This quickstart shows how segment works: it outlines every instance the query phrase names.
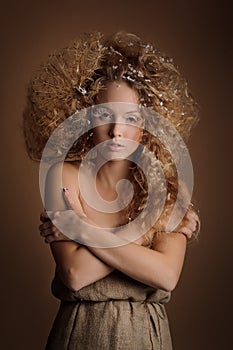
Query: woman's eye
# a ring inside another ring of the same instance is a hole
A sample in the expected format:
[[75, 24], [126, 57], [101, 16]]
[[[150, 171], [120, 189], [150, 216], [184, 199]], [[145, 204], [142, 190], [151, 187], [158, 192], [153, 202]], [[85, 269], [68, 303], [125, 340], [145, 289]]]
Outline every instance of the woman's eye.
[[137, 118], [133, 116], [128, 117], [126, 118], [127, 122], [132, 123], [136, 123], [137, 122]]
[[113, 115], [109, 111], [104, 108], [95, 108], [92, 113], [93, 117], [98, 119], [102, 121], [108, 121], [113, 119]]
[[140, 118], [138, 116], [130, 115], [131, 116], [127, 116], [126, 119], [125, 117], [126, 123], [135, 124], [139, 124], [140, 122]]
[[108, 113], [103, 113], [100, 115], [98, 116], [103, 120], [111, 120], [112, 119], [112, 115]]

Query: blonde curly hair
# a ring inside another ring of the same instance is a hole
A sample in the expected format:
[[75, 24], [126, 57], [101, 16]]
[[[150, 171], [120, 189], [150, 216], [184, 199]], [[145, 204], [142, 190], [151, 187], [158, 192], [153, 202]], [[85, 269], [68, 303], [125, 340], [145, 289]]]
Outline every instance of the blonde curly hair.
[[[118, 32], [107, 38], [100, 32], [91, 32], [82, 35], [65, 48], [51, 54], [48, 59], [38, 70], [32, 78], [28, 85], [27, 102], [23, 115], [23, 128], [26, 147], [28, 154], [31, 159], [39, 161], [46, 143], [53, 132], [60, 124], [77, 111], [94, 105], [99, 92], [103, 89], [107, 81], [124, 80], [127, 84], [138, 92], [140, 104], [151, 109], [168, 120], [173, 125], [184, 140], [188, 140], [191, 130], [198, 122], [199, 109], [188, 88], [187, 83], [175, 66], [172, 59], [163, 54], [152, 45], [144, 42], [134, 34], [123, 32]], [[166, 207], [177, 201], [178, 179], [175, 164], [169, 152], [159, 140], [147, 131], [156, 126], [153, 118], [147, 118], [144, 122], [151, 125], [146, 125], [141, 142], [141, 144], [154, 154], [161, 164], [167, 183]], [[134, 189], [134, 196], [132, 202], [124, 211], [126, 218], [135, 219], [145, 207], [148, 194], [147, 179], [139, 166], [133, 165], [131, 171], [131, 178]], [[92, 139], [89, 133], [84, 133], [71, 147], [66, 157], [66, 161], [81, 161], [93, 146]], [[158, 172], [156, 168], [142, 151], [138, 155], [141, 160], [153, 169], [150, 181], [155, 182]], [[86, 122], [85, 113], [79, 113], [77, 124], [81, 129]], [[148, 238], [149, 243], [152, 239], [152, 233]], [[155, 201], [147, 207], [156, 205]]]

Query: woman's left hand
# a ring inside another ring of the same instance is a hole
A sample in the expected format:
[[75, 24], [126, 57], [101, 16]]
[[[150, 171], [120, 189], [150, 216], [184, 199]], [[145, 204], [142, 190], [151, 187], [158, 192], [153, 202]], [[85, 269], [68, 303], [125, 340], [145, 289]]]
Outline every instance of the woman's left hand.
[[[185, 235], [187, 239], [191, 239], [200, 226], [200, 221], [198, 216], [196, 212], [194, 211], [192, 203], [190, 203], [190, 204], [187, 211], [180, 223], [173, 231], [176, 232], [181, 233]], [[173, 205], [172, 207], [167, 208], [160, 219], [158, 221], [156, 229], [157, 231], [161, 231], [166, 232], [166, 227], [173, 209]]]
[[191, 239], [194, 234], [198, 231], [200, 226], [200, 222], [199, 218], [197, 214], [192, 208], [190, 205], [184, 217], [179, 225], [178, 225], [174, 231], [177, 232], [182, 233], [188, 238], [186, 239]]

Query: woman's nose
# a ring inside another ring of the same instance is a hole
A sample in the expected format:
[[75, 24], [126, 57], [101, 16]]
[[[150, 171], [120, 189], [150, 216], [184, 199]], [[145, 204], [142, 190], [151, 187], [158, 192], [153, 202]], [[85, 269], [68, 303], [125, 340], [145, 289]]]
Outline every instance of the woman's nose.
[[123, 125], [119, 123], [113, 123], [115, 124], [111, 124], [111, 129], [110, 127], [109, 135], [112, 137], [123, 137]]

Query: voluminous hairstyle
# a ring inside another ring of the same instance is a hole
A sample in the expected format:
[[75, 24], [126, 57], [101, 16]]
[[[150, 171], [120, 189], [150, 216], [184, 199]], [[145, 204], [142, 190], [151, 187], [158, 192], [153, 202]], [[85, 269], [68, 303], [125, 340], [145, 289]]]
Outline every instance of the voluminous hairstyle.
[[[124, 32], [119, 32], [107, 38], [100, 32], [92, 32], [83, 34], [73, 41], [67, 47], [51, 54], [46, 62], [42, 64], [29, 83], [27, 94], [27, 102], [23, 115], [23, 128], [27, 152], [31, 159], [39, 161], [46, 143], [53, 132], [61, 123], [77, 111], [95, 104], [99, 92], [105, 88], [106, 82], [122, 80], [138, 92], [140, 104], [151, 109], [168, 120], [173, 125], [184, 140], [188, 140], [191, 130], [198, 121], [198, 107], [191, 94], [184, 79], [179, 72], [172, 59], [163, 54], [152, 44], [145, 43], [136, 35]], [[149, 149], [161, 163], [167, 182], [167, 206], [175, 202], [178, 188], [177, 172], [173, 161], [168, 151], [159, 140], [144, 130], [141, 144]], [[144, 209], [148, 190], [145, 176], [139, 167], [135, 165], [131, 170], [131, 175], [135, 193], [132, 203], [124, 210], [127, 218], [133, 219]], [[89, 132], [80, 137], [67, 154], [67, 161], [81, 161], [93, 146]], [[80, 128], [84, 125], [86, 116], [80, 112], [80, 123], [76, 123]], [[142, 161], [149, 163], [142, 150], [138, 156], [143, 157]], [[151, 174], [152, 182], [157, 173], [155, 165]], [[153, 117], [146, 122], [153, 124]]]

